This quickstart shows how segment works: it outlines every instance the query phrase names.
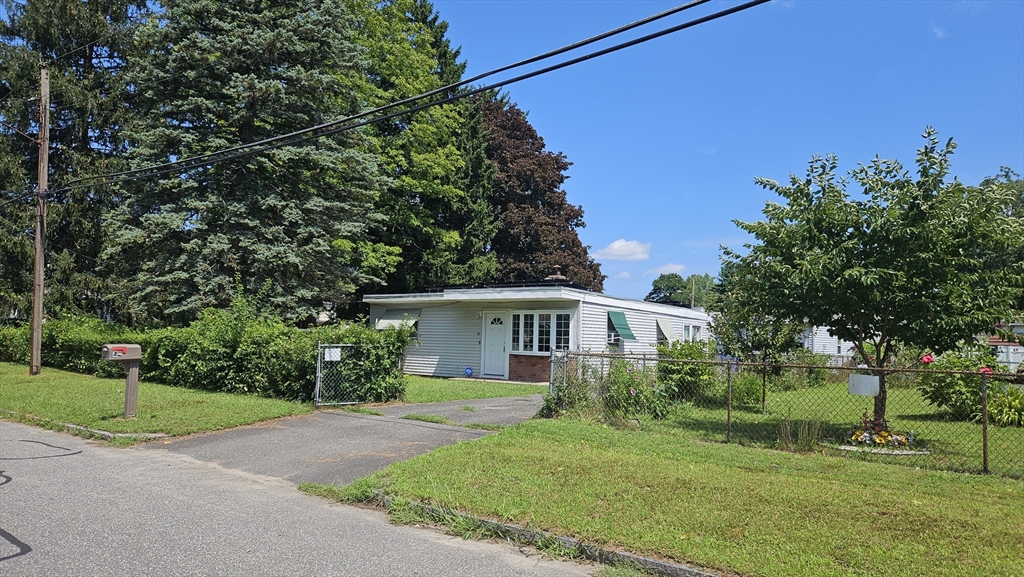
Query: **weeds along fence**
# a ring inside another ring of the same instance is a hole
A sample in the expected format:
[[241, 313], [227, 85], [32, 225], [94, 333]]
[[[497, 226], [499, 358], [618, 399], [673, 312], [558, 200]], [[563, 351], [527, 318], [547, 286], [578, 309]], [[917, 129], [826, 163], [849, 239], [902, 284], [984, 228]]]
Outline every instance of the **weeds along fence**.
[[[1019, 375], [995, 372], [936, 371], [919, 368], [895, 369], [865, 369], [848, 366], [778, 365], [659, 358], [655, 355], [643, 356], [561, 351], [552, 355], [549, 410], [588, 414], [622, 422], [653, 418], [666, 426], [677, 427], [700, 439], [762, 447], [817, 452], [902, 465], [1024, 477], [1024, 386]], [[856, 385], [869, 388], [877, 381], [878, 395], [852, 394], [851, 374]], [[875, 405], [878, 398], [884, 407], [884, 419], [875, 419]]]

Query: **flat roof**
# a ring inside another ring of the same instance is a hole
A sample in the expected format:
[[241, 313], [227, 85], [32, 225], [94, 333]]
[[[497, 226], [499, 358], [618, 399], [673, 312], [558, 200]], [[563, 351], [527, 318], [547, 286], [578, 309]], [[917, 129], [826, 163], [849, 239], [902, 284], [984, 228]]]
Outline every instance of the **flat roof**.
[[557, 300], [577, 302], [591, 302], [605, 306], [644, 310], [667, 315], [704, 320], [711, 320], [708, 313], [684, 307], [608, 295], [573, 286], [546, 284], [540, 284], [533, 286], [491, 286], [467, 288], [451, 287], [423, 293], [389, 294], [364, 295], [363, 302], [383, 306], [398, 305], [417, 305], [435, 303], [475, 302], [494, 301], [514, 301]]

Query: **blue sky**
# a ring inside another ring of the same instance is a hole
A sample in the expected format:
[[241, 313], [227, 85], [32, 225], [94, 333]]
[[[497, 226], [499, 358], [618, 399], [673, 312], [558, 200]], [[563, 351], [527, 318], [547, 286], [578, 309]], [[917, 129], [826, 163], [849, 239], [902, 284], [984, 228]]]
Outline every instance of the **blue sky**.
[[[587, 227], [579, 232], [608, 275], [605, 293], [637, 298], [645, 296], [658, 272], [718, 273], [720, 245], [737, 248], [746, 240], [731, 220], [758, 220], [765, 201], [776, 198], [753, 183], [757, 176], [783, 181], [792, 173], [803, 175], [812, 154], [837, 153], [843, 172], [877, 155], [912, 166], [925, 126], [934, 126], [942, 139], [953, 137], [959, 145], [951, 172], [971, 185], [1007, 166], [1024, 174], [1024, 1], [956, 2], [780, 0], [614, 54], [509, 87], [508, 94], [524, 109], [550, 150], [563, 151], [573, 163], [566, 186], [570, 202], [583, 205]], [[452, 45], [460, 45], [471, 75], [523, 59], [670, 8], [682, 2], [616, 1], [550, 1], [435, 0], [434, 6], [448, 23]], [[731, 6], [739, 2], [716, 0], [625, 36], [631, 37]]]

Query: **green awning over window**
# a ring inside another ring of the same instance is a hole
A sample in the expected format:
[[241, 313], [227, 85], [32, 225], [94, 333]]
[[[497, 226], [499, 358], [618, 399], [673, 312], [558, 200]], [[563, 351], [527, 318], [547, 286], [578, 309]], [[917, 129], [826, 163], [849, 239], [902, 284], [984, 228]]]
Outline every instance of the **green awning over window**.
[[624, 313], [619, 311], [608, 311], [608, 318], [614, 329], [618, 333], [620, 338], [626, 340], [636, 340], [636, 339], [630, 328]]

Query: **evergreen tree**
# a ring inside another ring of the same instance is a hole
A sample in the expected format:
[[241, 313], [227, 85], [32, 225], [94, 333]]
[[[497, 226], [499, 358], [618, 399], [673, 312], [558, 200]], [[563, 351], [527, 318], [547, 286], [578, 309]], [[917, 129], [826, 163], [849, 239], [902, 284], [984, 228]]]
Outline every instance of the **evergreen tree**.
[[[113, 282], [96, 275], [96, 260], [103, 246], [102, 214], [116, 201], [111, 189], [102, 186], [64, 191], [60, 187], [72, 178], [117, 170], [125, 144], [120, 134], [129, 110], [125, 105], [123, 73], [136, 25], [148, 11], [146, 2], [117, 0], [35, 0], [26, 3], [4, 2], [6, 21], [0, 21], [0, 141], [0, 189], [20, 192], [35, 189], [39, 146], [32, 140], [38, 133], [39, 66], [44, 61], [49, 72], [51, 101], [49, 167], [50, 190], [46, 236], [46, 309], [103, 314], [109, 304]], [[0, 311], [25, 311], [30, 307], [34, 221], [31, 202], [9, 202], [0, 208]], [[0, 195], [0, 204], [14, 198]]]
[[[265, 295], [271, 313], [296, 321], [309, 320], [326, 302], [342, 301], [387, 265], [388, 251], [369, 242], [367, 233], [381, 218], [372, 208], [381, 184], [375, 159], [361, 134], [347, 132], [144, 182], [128, 189], [125, 202], [110, 215], [111, 244], [103, 254], [105, 269], [130, 281], [128, 296], [136, 319], [170, 323], [188, 323], [205, 307], [228, 305], [238, 287]], [[364, 104], [359, 85], [364, 77], [363, 51], [352, 41], [353, 15], [341, 0], [296, 1], [230, 0], [212, 3], [198, 0], [168, 0], [160, 16], [141, 28], [131, 78], [140, 123], [132, 130], [134, 165], [141, 166], [207, 153], [304, 128], [359, 111]]]
[[564, 173], [571, 164], [562, 153], [547, 151], [543, 140], [528, 121], [524, 112], [504, 98], [493, 98], [484, 102], [482, 109], [488, 131], [487, 156], [496, 167], [490, 200], [496, 214], [498, 226], [491, 248], [497, 258], [497, 281], [537, 280], [550, 276], [555, 265], [561, 265], [563, 274], [571, 281], [596, 291], [601, 291], [606, 277], [580, 240], [577, 230], [585, 226], [582, 207], [569, 204], [561, 187], [566, 178]]

